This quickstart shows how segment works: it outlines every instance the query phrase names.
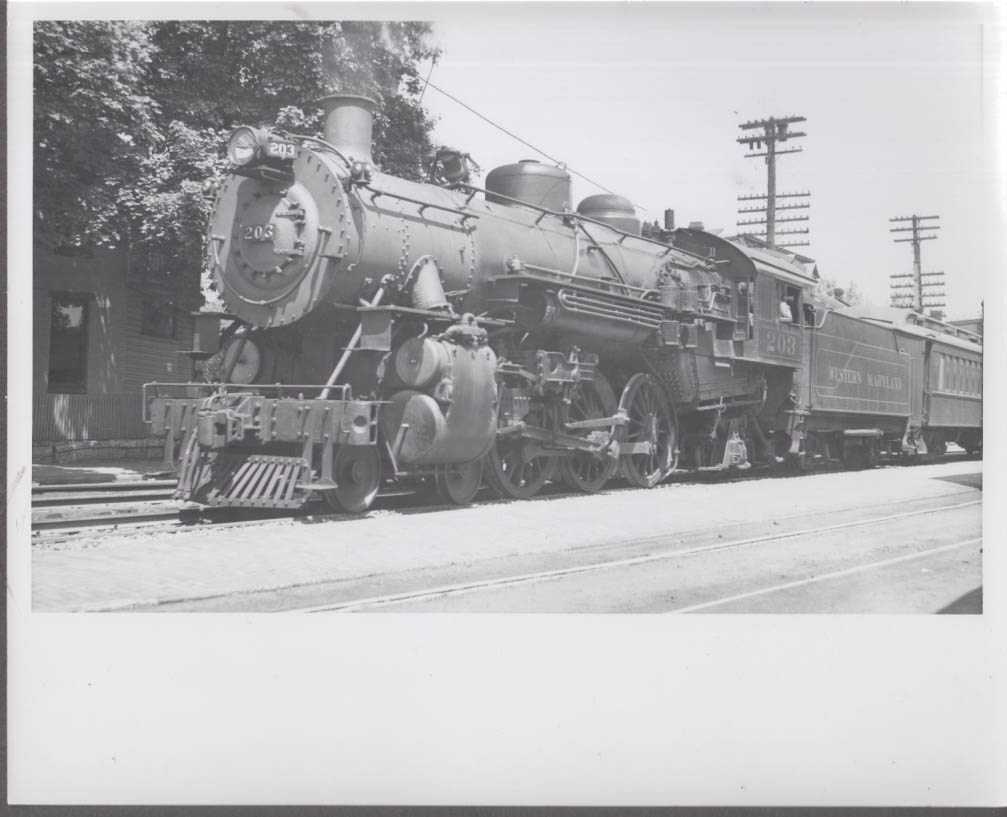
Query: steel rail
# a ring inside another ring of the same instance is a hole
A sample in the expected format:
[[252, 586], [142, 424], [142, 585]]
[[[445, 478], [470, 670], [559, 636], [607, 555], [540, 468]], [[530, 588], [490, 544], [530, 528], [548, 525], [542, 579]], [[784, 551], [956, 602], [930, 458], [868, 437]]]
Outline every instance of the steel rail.
[[[829, 532], [929, 514], [945, 512], [981, 504], [981, 499], [952, 505], [887, 515], [873, 518], [747, 538], [635, 557], [597, 562], [545, 571], [540, 571], [495, 579], [482, 580], [354, 600], [345, 602], [295, 609], [287, 612], [351, 612], [358, 609], [389, 606], [487, 591], [505, 587], [536, 583], [574, 575], [640, 565], [722, 550], [738, 548]], [[636, 545], [668, 540], [668, 533], [610, 543], [605, 546]]]
[[53, 530], [71, 532], [84, 529], [107, 528], [116, 528], [126, 525], [132, 526], [155, 522], [173, 521], [180, 524], [191, 518], [193, 522], [203, 512], [201, 508], [193, 507], [184, 508], [166, 508], [128, 513], [87, 516], [73, 519], [59, 518], [32, 520], [31, 529], [33, 535], [38, 532]]
[[174, 487], [178, 481], [174, 479], [132, 479], [113, 482], [91, 483], [82, 482], [74, 483], [56, 483], [33, 485], [31, 490], [32, 495], [49, 493], [93, 491], [125, 492], [125, 491], [167, 488]]
[[935, 547], [929, 549], [826, 573], [730, 596], [668, 611], [665, 613], [676, 614], [685, 614], [771, 593], [844, 577], [864, 571], [893, 565], [953, 550], [964, 546], [983, 542], [980, 537]]
[[88, 504], [105, 503], [112, 504], [136, 501], [150, 501], [160, 499], [171, 499], [174, 489], [174, 483], [169, 487], [136, 488], [132, 490], [114, 491], [96, 491], [80, 490], [76, 492], [58, 492], [32, 496], [31, 508], [44, 508], [59, 507], [77, 504]]
[[[319, 513], [312, 511], [310, 506], [295, 510], [271, 509], [247, 509], [231, 507], [207, 507], [187, 505], [183, 508], [145, 514], [92, 516], [77, 519], [41, 520], [30, 525], [32, 543], [53, 543], [76, 536], [77, 530], [87, 530], [87, 534], [116, 535], [142, 533], [156, 533], [159, 529], [170, 530], [181, 524], [189, 525], [201, 524], [215, 528], [234, 527], [292, 520], [310, 524], [366, 518], [368, 514], [352, 514], [343, 512]], [[807, 475], [768, 466], [744, 472], [726, 471], [716, 472], [727, 482], [735, 483], [761, 479], [783, 479], [800, 478]], [[679, 470], [672, 473], [662, 484], [666, 486], [709, 482], [709, 473], [690, 470]], [[378, 500], [391, 500], [419, 496], [410, 490], [390, 488], [379, 493]], [[557, 497], [582, 496], [579, 491], [561, 488], [557, 483], [542, 493]], [[452, 510], [455, 506], [438, 503], [430, 504], [417, 500], [428, 510]], [[646, 490], [612, 482], [605, 491]], [[940, 457], [939, 461], [972, 459], [966, 455], [952, 453]], [[214, 519], [250, 512], [258, 515], [253, 519]], [[637, 543], [662, 540], [662, 536], [631, 540]], [[880, 467], [907, 467], [896, 463], [882, 463]], [[381, 502], [382, 507], [375, 506], [372, 510], [389, 510], [388, 506]], [[632, 542], [617, 542], [607, 546], [626, 545]], [[39, 509], [48, 510], [54, 506], [50, 505]]]

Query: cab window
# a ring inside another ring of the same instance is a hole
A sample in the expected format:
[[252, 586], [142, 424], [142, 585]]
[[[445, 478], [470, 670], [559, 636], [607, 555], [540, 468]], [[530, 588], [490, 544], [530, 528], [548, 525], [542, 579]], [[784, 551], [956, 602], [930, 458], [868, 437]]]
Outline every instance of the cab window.
[[782, 324], [789, 324], [800, 325], [801, 315], [800, 288], [792, 287], [780, 282], [777, 286], [777, 300], [778, 304], [777, 319]]

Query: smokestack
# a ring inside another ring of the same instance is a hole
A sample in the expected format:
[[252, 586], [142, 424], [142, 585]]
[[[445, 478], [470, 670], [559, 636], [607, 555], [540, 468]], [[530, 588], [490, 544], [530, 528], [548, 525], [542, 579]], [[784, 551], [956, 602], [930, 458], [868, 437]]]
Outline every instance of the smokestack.
[[373, 100], [364, 96], [340, 94], [323, 97], [319, 102], [324, 111], [324, 138], [350, 160], [374, 163], [371, 155], [373, 112], [377, 103]]

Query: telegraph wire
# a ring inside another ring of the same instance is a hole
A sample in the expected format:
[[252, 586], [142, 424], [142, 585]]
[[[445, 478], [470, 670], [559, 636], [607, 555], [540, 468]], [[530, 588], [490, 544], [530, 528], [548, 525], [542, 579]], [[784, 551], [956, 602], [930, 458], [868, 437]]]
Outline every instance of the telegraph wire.
[[564, 163], [518, 136], [511, 131], [487, 117], [453, 95], [430, 81], [428, 76], [425, 87], [428, 86], [454, 101], [484, 121], [531, 149], [580, 178], [612, 195], [616, 195], [613, 191], [583, 174], [571, 168]]
[[429, 70], [422, 90], [419, 97], [418, 102], [421, 103], [424, 96], [427, 88], [430, 83], [430, 78], [435, 67], [437, 63], [437, 57], [435, 56], [432, 60], [431, 65]]

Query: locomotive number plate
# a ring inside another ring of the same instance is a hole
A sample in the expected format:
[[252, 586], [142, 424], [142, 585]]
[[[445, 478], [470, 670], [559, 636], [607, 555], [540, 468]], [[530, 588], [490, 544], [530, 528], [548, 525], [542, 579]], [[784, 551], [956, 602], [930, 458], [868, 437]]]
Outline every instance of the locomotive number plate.
[[247, 240], [256, 241], [271, 241], [274, 237], [275, 229], [273, 223], [268, 224], [246, 225], [242, 226], [242, 237]]
[[770, 330], [766, 332], [766, 351], [771, 354], [781, 355], [787, 357], [797, 357], [799, 353], [798, 339], [793, 333], [785, 333]]
[[799, 329], [782, 328], [767, 322], [759, 322], [756, 333], [759, 354], [766, 357], [791, 361], [800, 361], [802, 352], [801, 334]]
[[267, 149], [267, 155], [272, 158], [289, 159], [294, 159], [296, 156], [296, 148], [295, 144], [289, 142], [269, 141]]

